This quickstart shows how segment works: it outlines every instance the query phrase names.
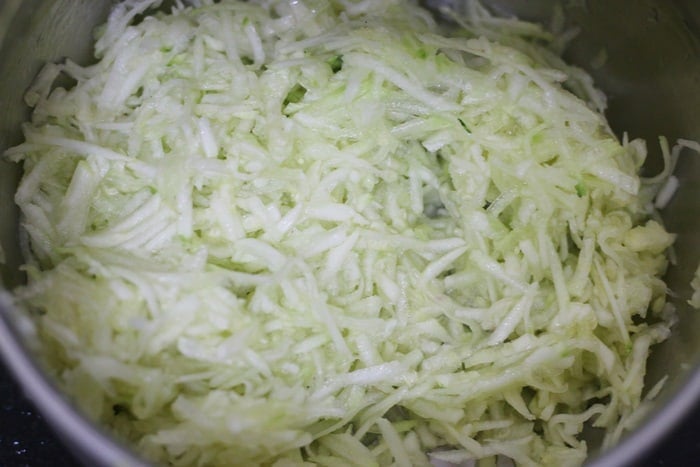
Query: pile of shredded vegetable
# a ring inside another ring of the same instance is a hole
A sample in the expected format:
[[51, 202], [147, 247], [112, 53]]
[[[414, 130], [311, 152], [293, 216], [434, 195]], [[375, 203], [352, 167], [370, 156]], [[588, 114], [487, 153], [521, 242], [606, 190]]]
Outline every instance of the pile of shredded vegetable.
[[[664, 281], [665, 252], [674, 239], [655, 218], [652, 198], [665, 177], [643, 180], [637, 175], [647, 153], [643, 141], [618, 141], [602, 116], [605, 100], [588, 75], [558, 58], [556, 38], [537, 25], [492, 16], [471, 0], [443, 26], [416, 2], [392, 0], [286, 0], [176, 2], [171, 12], [155, 12], [156, 0], [120, 2], [97, 34], [96, 63], [83, 67], [70, 61], [46, 66], [25, 98], [35, 111], [24, 131], [26, 141], [5, 154], [25, 168], [16, 196], [26, 237], [28, 284], [15, 291], [15, 302], [31, 314], [44, 359], [61, 385], [91, 415], [131, 442], [149, 459], [171, 465], [410, 466], [510, 459], [518, 465], [579, 465], [587, 456], [583, 427], [601, 428], [609, 445], [638, 417], [649, 347], [667, 338], [670, 324]], [[74, 83], [66, 89], [52, 85], [59, 76]]]

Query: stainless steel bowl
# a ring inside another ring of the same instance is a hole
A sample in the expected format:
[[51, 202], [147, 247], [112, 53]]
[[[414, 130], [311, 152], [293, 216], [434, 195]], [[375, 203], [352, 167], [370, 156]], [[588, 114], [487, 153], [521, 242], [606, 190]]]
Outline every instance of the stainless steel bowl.
[[[646, 170], [652, 172], [660, 168], [659, 155], [652, 150], [657, 137], [700, 139], [700, 3], [693, 0], [492, 0], [483, 2], [498, 11], [545, 23], [550, 21], [555, 3], [562, 5], [567, 24], [581, 30], [567, 50], [566, 59], [590, 71], [609, 98], [608, 116], [614, 131], [648, 139], [652, 152]], [[678, 307], [680, 320], [671, 339], [654, 348], [647, 375], [651, 382], [668, 373], [669, 378], [654, 407], [637, 430], [629, 434], [614, 448], [600, 453], [594, 446], [589, 464], [597, 467], [630, 465], [656, 443], [691, 410], [700, 397], [700, 312], [691, 309], [686, 302], [691, 293], [689, 282], [700, 259], [700, 165], [700, 157], [683, 154], [677, 168], [680, 188], [663, 214], [668, 229], [678, 234], [676, 249], [677, 262], [668, 274], [672, 302]], [[20, 123], [30, 115], [21, 97], [43, 63], [68, 57], [82, 64], [90, 60], [93, 28], [105, 19], [114, 0], [5, 0], [0, 4], [0, 152], [21, 141]], [[58, 434], [88, 466], [144, 465], [138, 457], [82, 416], [45, 376], [32, 357], [31, 343], [20, 338], [21, 320], [16, 319], [10, 304], [0, 292], [0, 353], [19, 383]], [[9, 290], [24, 281], [18, 234], [18, 211], [12, 199], [20, 174], [19, 166], [0, 160], [0, 241], [6, 257], [0, 268], [1, 288]], [[427, 0], [426, 4], [446, 3], [459, 4], [459, 0]], [[602, 64], [598, 59], [602, 49], [608, 58]]]

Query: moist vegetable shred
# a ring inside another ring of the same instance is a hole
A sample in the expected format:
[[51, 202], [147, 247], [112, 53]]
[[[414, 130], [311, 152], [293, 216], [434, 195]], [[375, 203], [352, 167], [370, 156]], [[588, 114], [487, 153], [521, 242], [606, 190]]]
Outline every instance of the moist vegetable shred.
[[[179, 2], [165, 12], [152, 0], [119, 2], [96, 35], [95, 63], [82, 67], [70, 61], [46, 66], [26, 96], [34, 115], [24, 127], [26, 141], [5, 154], [24, 165], [24, 175], [15, 196], [23, 214], [28, 283], [15, 291], [14, 301], [30, 315], [39, 351], [58, 383], [91, 416], [131, 443], [147, 459], [167, 465], [410, 466], [510, 459], [518, 466], [582, 464], [587, 454], [583, 427], [601, 428], [608, 446], [643, 413], [642, 389], [649, 347], [667, 338], [672, 319], [662, 277], [673, 238], [656, 219], [652, 201], [661, 181], [637, 176], [646, 156], [644, 141], [619, 141], [604, 119], [605, 98], [584, 72], [561, 61], [559, 38], [534, 24], [496, 17], [471, 0], [439, 21], [415, 2], [386, 0], [209, 1]], [[52, 85], [60, 75], [75, 84], [66, 89]]]

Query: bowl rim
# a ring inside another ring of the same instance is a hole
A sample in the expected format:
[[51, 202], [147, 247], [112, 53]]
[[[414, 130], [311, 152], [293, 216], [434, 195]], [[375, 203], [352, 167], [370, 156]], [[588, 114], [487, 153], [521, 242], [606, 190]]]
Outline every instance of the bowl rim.
[[0, 358], [4, 363], [9, 373], [19, 385], [24, 395], [45, 419], [53, 432], [82, 464], [98, 467], [147, 467], [149, 464], [140, 459], [133, 451], [100, 426], [90, 420], [72, 403], [67, 398], [41, 369], [35, 358], [22, 342], [19, 330], [11, 315], [18, 312], [12, 303], [8, 293], [0, 288]]
[[592, 456], [584, 465], [588, 467], [623, 467], [635, 465], [640, 461], [643, 455], [647, 454], [664, 441], [682, 421], [691, 415], [700, 402], [700, 365], [694, 365], [685, 378], [681, 379], [676, 385], [676, 389], [672, 390], [662, 398], [656, 399], [659, 403], [652, 413], [642, 418], [640, 424], [625, 434], [619, 443]]
[[[103, 427], [90, 420], [66, 397], [40, 368], [36, 359], [22, 341], [18, 324], [12, 315], [19, 312], [12, 303], [9, 292], [0, 289], [0, 357], [31, 403], [35, 405], [59, 439], [84, 465], [110, 467], [146, 467], [150, 465]], [[683, 419], [691, 415], [693, 410], [700, 401], [700, 365], [696, 365], [688, 374], [651, 414], [644, 418], [642, 423], [631, 431], [612, 447], [595, 454], [583, 463], [588, 467], [623, 467], [633, 465], [671, 434]]]

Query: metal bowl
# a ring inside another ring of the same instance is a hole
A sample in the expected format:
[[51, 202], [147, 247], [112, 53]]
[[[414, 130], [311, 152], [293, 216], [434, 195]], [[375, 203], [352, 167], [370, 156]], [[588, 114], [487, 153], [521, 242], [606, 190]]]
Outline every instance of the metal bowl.
[[[654, 173], [660, 166], [660, 155], [653, 150], [656, 137], [700, 139], [700, 3], [693, 0], [528, 0], [492, 0], [483, 2], [498, 12], [544, 23], [550, 22], [556, 4], [562, 5], [567, 24], [581, 30], [564, 54], [567, 60], [588, 70], [609, 97], [608, 119], [616, 133], [645, 138], [650, 143], [651, 155], [645, 169]], [[686, 302], [692, 292], [689, 284], [700, 257], [700, 158], [683, 154], [676, 171], [681, 186], [662, 214], [668, 229], [678, 234], [675, 250], [677, 261], [667, 274], [671, 301], [679, 310], [679, 322], [669, 340], [654, 348], [649, 364], [648, 379], [654, 382], [666, 373], [669, 377], [653, 408], [636, 430], [630, 433], [614, 448], [602, 452], [593, 444], [589, 464], [597, 467], [629, 465], [663, 438], [693, 407], [700, 398], [700, 312], [691, 309]], [[69, 58], [80, 63], [90, 62], [93, 28], [105, 20], [113, 0], [5, 0], [0, 3], [0, 126], [0, 152], [21, 141], [20, 123], [29, 117], [29, 111], [21, 97], [44, 62]], [[20, 338], [22, 323], [15, 314], [2, 289], [10, 290], [24, 281], [18, 235], [19, 213], [12, 199], [21, 173], [19, 166], [0, 160], [0, 241], [6, 257], [0, 268], [0, 353], [22, 388], [77, 457], [91, 466], [146, 465], [137, 456], [83, 416], [44, 374], [32, 356], [31, 343]], [[449, 3], [459, 5], [459, 0], [427, 0], [425, 4]], [[607, 60], [601, 61], [601, 50]]]

